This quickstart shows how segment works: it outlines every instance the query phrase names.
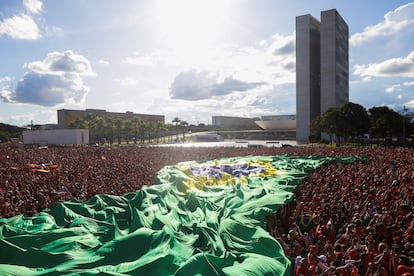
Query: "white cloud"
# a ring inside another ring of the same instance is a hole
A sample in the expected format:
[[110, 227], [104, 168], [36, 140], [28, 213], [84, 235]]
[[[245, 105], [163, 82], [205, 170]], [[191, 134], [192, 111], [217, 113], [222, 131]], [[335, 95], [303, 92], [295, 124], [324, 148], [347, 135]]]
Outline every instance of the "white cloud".
[[33, 18], [29, 16], [24, 14], [19, 14], [21, 15], [16, 15], [10, 18], [6, 18], [6, 19], [0, 22], [0, 36], [5, 35], [10, 37], [14, 39], [20, 39], [35, 40], [41, 37], [40, 31], [36, 23]]
[[109, 65], [109, 61], [103, 60], [99, 60], [98, 63], [104, 65]]
[[290, 55], [295, 54], [296, 49], [295, 48], [295, 36], [293, 35], [288, 36], [284, 36], [277, 34], [272, 37], [272, 43], [269, 48], [274, 54], [275, 56], [282, 55]]
[[[182, 70], [175, 77], [170, 86], [169, 92], [171, 99], [193, 101], [205, 101], [217, 99], [220, 102], [230, 97], [236, 97], [232, 100], [237, 100], [238, 105], [235, 109], [239, 108], [245, 110], [251, 110], [245, 114], [250, 114], [253, 112], [246, 101], [251, 96], [253, 96], [252, 103], [261, 103], [266, 97], [259, 97], [261, 91], [269, 90], [269, 88], [286, 84], [293, 84], [295, 81], [295, 35], [284, 36], [277, 34], [266, 40], [261, 40], [259, 47], [233, 48], [229, 49], [223, 48], [208, 52], [209, 56], [201, 55], [200, 60], [193, 60], [193, 66]], [[275, 90], [276, 97], [284, 92], [280, 90]], [[215, 107], [210, 111], [213, 113], [220, 107]], [[230, 112], [235, 110], [225, 109]], [[270, 109], [269, 113], [275, 112]], [[233, 107], [237, 103], [232, 103]]]
[[8, 90], [4, 89], [5, 90], [0, 90], [0, 99], [4, 102], [8, 103], [9, 102], [13, 100], [11, 100], [12, 96], [12, 92]]
[[394, 84], [396, 85], [392, 85], [392, 86], [385, 89], [385, 90], [387, 93], [391, 93], [397, 91], [401, 91], [401, 85], [399, 84]]
[[211, 116], [219, 115], [249, 117], [251, 118], [274, 114], [295, 114], [295, 84], [287, 84], [285, 85], [271, 86], [267, 85], [251, 90], [247, 93], [231, 93], [217, 97], [213, 97], [197, 101], [189, 101], [177, 99], [160, 98], [155, 100], [152, 105], [147, 109], [156, 113], [168, 115], [167, 122], [175, 117], [184, 118], [190, 123], [198, 124], [200, 122], [206, 123], [209, 121], [211, 124]]
[[[403, 86], [407, 86], [406, 87], [410, 86], [414, 86], [414, 81], [410, 81], [412, 82], [404, 82], [401, 84], [395, 84], [390, 87], [389, 87], [384, 90], [388, 93], [392, 93], [397, 91], [401, 91], [403, 90]], [[398, 96], [402, 97], [402, 95], [400, 95]]]
[[192, 68], [191, 70], [184, 72], [179, 73], [175, 78], [170, 88], [170, 94], [173, 99], [197, 100], [204, 99], [211, 97], [211, 88], [215, 82], [215, 76], [212, 76], [211, 73], [205, 70], [203, 71], [198, 71]]
[[412, 2], [399, 7], [393, 11], [387, 13], [384, 17], [384, 21], [377, 24], [366, 27], [363, 32], [352, 35], [350, 39], [350, 45], [355, 46], [363, 44], [363, 43], [374, 39], [380, 37], [384, 37], [392, 35], [394, 36], [401, 32], [405, 31], [410, 28], [414, 28], [414, 2]]
[[410, 81], [412, 82], [404, 82], [403, 85], [406, 86], [414, 86], [414, 81]]
[[11, 103], [25, 103], [43, 106], [55, 106], [66, 103], [78, 104], [82, 104], [86, 96], [89, 91], [88, 87], [84, 85], [82, 76], [89, 76], [94, 75], [89, 62], [85, 57], [75, 54], [71, 51], [67, 51], [62, 53], [56, 52], [49, 53], [43, 61], [37, 61], [29, 63], [24, 66], [31, 70], [24, 75], [23, 79], [18, 82], [15, 91], [6, 90], [0, 91], [0, 97], [3, 101]]
[[38, 74], [31, 72], [33, 73], [27, 73], [22, 80], [18, 82], [17, 86], [15, 91], [8, 95], [8, 102], [33, 104], [43, 106], [56, 106], [65, 103], [72, 103], [81, 104], [84, 100], [85, 96], [89, 92], [89, 88], [83, 85], [83, 81], [78, 74], [69, 73], [62, 75]]
[[171, 97], [175, 99], [194, 100], [198, 100], [207, 99], [215, 96], [226, 95], [235, 92], [240, 92], [252, 89], [267, 84], [263, 82], [257, 82], [253, 83], [239, 80], [229, 76], [220, 81], [217, 76], [205, 70], [201, 71], [191, 69], [177, 75], [172, 84], [170, 90]]
[[368, 77], [414, 77], [414, 51], [407, 56], [403, 57], [389, 59], [379, 63], [373, 63], [369, 64], [359, 65], [358, 64], [354, 66], [354, 74], [367, 78]]
[[61, 75], [68, 72], [78, 74], [84, 76], [88, 76], [95, 75], [92, 69], [89, 61], [84, 57], [80, 55], [76, 54], [69, 50], [64, 52], [52, 52], [48, 54], [46, 58], [42, 61], [30, 62], [24, 66], [36, 73], [42, 74]]
[[[259, 80], [275, 84], [290, 83], [295, 82], [296, 61], [295, 38], [295, 34], [284, 36], [275, 33], [270, 40], [260, 42], [261, 48], [252, 48], [240, 49], [238, 56], [233, 57], [240, 62], [235, 67], [236, 72], [239, 72], [238, 76], [242, 79], [248, 75], [251, 75], [250, 81]], [[228, 61], [231, 65], [232, 60]]]
[[[42, 33], [36, 21], [36, 16], [42, 13], [43, 4], [41, 0], [22, 0], [23, 5], [24, 9], [23, 9], [18, 13], [11, 16], [0, 21], [0, 36], [7, 36], [13, 39], [32, 40], [36, 40], [42, 38]], [[51, 30], [53, 34], [58, 34], [62, 33], [61, 29], [53, 27]], [[48, 35], [48, 27], [46, 27], [44, 31], [45, 31], [45, 35]]]
[[414, 108], [414, 99], [413, 99], [409, 101], [404, 104], [405, 107], [410, 108]]
[[[295, 34], [285, 36], [277, 34], [255, 46], [241, 48], [230, 45], [213, 47], [208, 51], [190, 57], [181, 52], [175, 53], [173, 49], [165, 50], [155, 50], [149, 53], [135, 52], [122, 60], [123, 65], [134, 66], [134, 75], [127, 74], [126, 71], [118, 70], [120, 76], [115, 81], [125, 87], [113, 89], [120, 91], [128, 86], [135, 85], [137, 76], [139, 76], [139, 84], [144, 86], [148, 80], [144, 77], [148, 72], [155, 73], [159, 72], [166, 81], [171, 80], [169, 85], [158, 83], [149, 90], [145, 89], [133, 95], [141, 103], [140, 112], [144, 111], [159, 114], [167, 114], [167, 116], [184, 118], [190, 122], [207, 121], [213, 114], [218, 115], [224, 113], [228, 115], [254, 117], [266, 114], [295, 114], [295, 98], [294, 94], [295, 82]], [[157, 95], [157, 99], [153, 101], [153, 96]]]
[[29, 12], [30, 12], [34, 14], [38, 14], [42, 12], [42, 7], [43, 3], [39, 0], [23, 0], [23, 4]]
[[4, 83], [12, 81], [11, 80], [11, 78], [7, 76], [6, 76], [2, 78], [0, 78], [0, 84]]
[[123, 59], [123, 63], [132, 65], [145, 66], [157, 66], [161, 67], [165, 66], [171, 69], [185, 72], [193, 68], [200, 72], [205, 71], [218, 75], [217, 78], [223, 79], [229, 76], [242, 81], [247, 82], [288, 83], [295, 82], [295, 35], [284, 36], [276, 34], [269, 39], [261, 41], [259, 46], [255, 47], [236, 48], [234, 47], [222, 47], [218, 46], [210, 49], [206, 52], [201, 53], [199, 52], [190, 56], [185, 53], [177, 53], [173, 54], [171, 51], [157, 50], [150, 53], [144, 54], [137, 52], [130, 56]]

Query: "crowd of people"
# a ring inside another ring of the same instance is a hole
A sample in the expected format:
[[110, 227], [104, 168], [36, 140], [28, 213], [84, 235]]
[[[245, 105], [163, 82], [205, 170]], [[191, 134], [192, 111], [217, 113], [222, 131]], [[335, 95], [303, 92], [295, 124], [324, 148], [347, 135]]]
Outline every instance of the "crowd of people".
[[51, 207], [55, 202], [75, 199], [82, 201], [86, 201], [97, 194], [106, 194], [119, 195], [138, 190], [144, 185], [152, 185], [159, 170], [167, 165], [172, 165], [184, 161], [209, 160], [225, 157], [233, 157], [251, 155], [271, 155], [278, 154], [277, 148], [217, 147], [155, 147], [145, 146], [85, 147], [40, 147], [18, 146], [11, 144], [0, 144], [0, 217], [9, 217], [19, 214], [29, 216]]
[[157, 172], [163, 167], [184, 161], [203, 160], [252, 155], [272, 155], [285, 154], [297, 156], [329, 156], [333, 157], [356, 156], [367, 157], [366, 161], [359, 161], [349, 164], [335, 162], [325, 165], [305, 178], [295, 192], [295, 198], [268, 221], [269, 232], [277, 239], [292, 262], [293, 275], [414, 275], [414, 220], [412, 216], [412, 205], [414, 198], [414, 149], [406, 148], [339, 147], [335, 148], [322, 146], [274, 147], [211, 147], [205, 148], [125, 146], [113, 147], [56, 147], [40, 148], [0, 143], [0, 217], [11, 217], [18, 214], [32, 216], [60, 201], [76, 199], [86, 201], [96, 194], [109, 194], [120, 195], [140, 189], [144, 185], [154, 185]]
[[369, 157], [366, 161], [361, 161], [346, 165], [340, 162], [334, 162], [313, 172], [301, 184], [296, 191], [296, 199], [280, 211], [271, 228], [272, 233], [280, 242], [284, 248], [285, 254], [291, 258], [294, 275], [414, 275], [414, 220], [412, 214], [414, 195], [414, 149], [402, 148], [338, 148], [334, 149], [316, 150], [325, 155], [347, 156], [356, 155]]

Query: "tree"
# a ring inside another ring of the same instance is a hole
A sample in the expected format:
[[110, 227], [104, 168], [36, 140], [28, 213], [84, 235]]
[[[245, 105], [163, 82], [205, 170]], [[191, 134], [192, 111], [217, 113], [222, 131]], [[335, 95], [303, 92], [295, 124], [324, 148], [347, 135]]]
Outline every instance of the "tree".
[[329, 135], [331, 143], [333, 136], [336, 136], [339, 143], [342, 137], [345, 141], [350, 137], [353, 137], [367, 133], [369, 131], [370, 121], [368, 113], [361, 105], [350, 102], [340, 107], [336, 107], [330, 108], [311, 121], [311, 138], [316, 139], [320, 137], [320, 133], [325, 133]]
[[1, 131], [0, 129], [0, 143], [6, 142], [9, 141], [9, 133], [5, 131]]
[[134, 131], [134, 144], [136, 144], [138, 139], [138, 135], [141, 128], [142, 120], [139, 118], [136, 117], [131, 120], [131, 121]]
[[103, 144], [105, 141], [105, 121], [102, 117], [98, 116], [96, 116], [94, 120], [94, 122], [95, 126], [98, 131], [97, 130], [97, 135], [98, 143]]
[[341, 118], [342, 114], [339, 108], [330, 108], [320, 115], [319, 122], [320, 131], [328, 134], [330, 138], [330, 142], [332, 143], [332, 138], [334, 135], [338, 137], [342, 135], [341, 122], [344, 120]]
[[173, 139], [172, 139], [173, 137], [172, 136], [174, 135], [173, 130], [175, 127], [175, 126], [171, 124], [173, 123], [167, 123], [165, 124], [164, 124], [167, 134], [168, 138], [168, 142], [170, 142], [171, 143]]
[[154, 124], [156, 136], [157, 142], [158, 144], [160, 141], [161, 136], [165, 137], [165, 133], [164, 133], [166, 129], [165, 125], [161, 122], [160, 121], [156, 121]]
[[173, 125], [174, 124], [176, 131], [176, 139], [178, 142], [179, 137], [178, 136], [178, 125], [180, 124], [181, 120], [177, 117], [175, 117], [172, 121]]
[[114, 141], [114, 129], [116, 125], [115, 118], [111, 117], [102, 117], [104, 121], [104, 126], [103, 124], [104, 130], [104, 136], [105, 140], [109, 142], [110, 145], [112, 145]]
[[146, 124], [146, 131], [148, 135], [148, 141], [149, 143], [153, 142], [154, 134], [157, 130], [156, 129], [156, 123], [152, 121], [148, 121]]
[[358, 104], [350, 102], [340, 108], [341, 115], [340, 117], [342, 121], [341, 122], [342, 135], [341, 136], [345, 138], [349, 137], [353, 137], [364, 134], [369, 132], [370, 126], [370, 119], [368, 113], [365, 108]]
[[402, 120], [401, 115], [385, 106], [378, 107], [374, 107], [368, 110], [369, 115], [370, 119], [371, 131], [372, 135], [383, 138], [395, 136], [398, 136], [401, 131]]
[[0, 132], [4, 133], [2, 135], [3, 138], [0, 138], [3, 142], [8, 141], [10, 137], [11, 138], [19, 138], [22, 133], [24, 129], [24, 128], [7, 124], [1, 123], [0, 124]]
[[88, 128], [88, 122], [85, 118], [81, 117], [80, 117], [76, 119], [69, 124], [69, 127], [73, 128], [77, 128], [81, 129]]
[[86, 120], [88, 128], [90, 132], [91, 142], [92, 140], [95, 144], [97, 142], [96, 139], [96, 115], [92, 113], [87, 113], [84, 118]]
[[185, 139], [185, 135], [186, 129], [188, 125], [188, 122], [184, 120], [181, 120], [179, 124], [182, 129], [183, 139], [183, 140]]
[[141, 141], [142, 144], [145, 144], [145, 135], [148, 130], [148, 122], [146, 121], [141, 120], [140, 123], [139, 130], [139, 134]]
[[322, 129], [321, 124], [321, 116], [319, 115], [312, 120], [310, 126], [310, 138], [309, 136], [310, 141], [316, 141], [320, 140], [321, 136]]
[[411, 143], [412, 145], [414, 144], [414, 140], [412, 136], [413, 130], [414, 130], [413, 119], [414, 113], [410, 111], [407, 107], [403, 106], [403, 108], [399, 113], [401, 117], [402, 123], [402, 145], [405, 146], [406, 144], [406, 138], [412, 137]]
[[114, 123], [116, 127], [117, 133], [117, 138], [118, 144], [121, 144], [121, 132], [126, 124], [125, 125], [125, 120], [120, 118], [116, 118], [118, 119], [115, 119]]
[[124, 125], [124, 129], [126, 133], [125, 132], [126, 137], [125, 135], [126, 140], [126, 144], [129, 144], [129, 140], [131, 135], [131, 132], [134, 128], [132, 120], [128, 119], [126, 121], [125, 119]]

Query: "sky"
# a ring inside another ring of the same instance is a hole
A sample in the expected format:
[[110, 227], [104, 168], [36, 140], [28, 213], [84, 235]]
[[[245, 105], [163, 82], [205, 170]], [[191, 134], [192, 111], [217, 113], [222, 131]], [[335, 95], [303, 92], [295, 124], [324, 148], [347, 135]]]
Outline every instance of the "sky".
[[57, 124], [57, 109], [104, 109], [109, 112], [128, 112], [164, 115], [167, 123], [177, 117], [191, 124], [211, 124], [211, 116], [228, 116], [255, 117], [296, 113], [295, 78], [295, 16], [310, 14], [320, 21], [320, 11], [336, 9], [349, 26], [349, 100], [368, 109], [375, 106], [387, 106], [400, 113], [405, 108], [414, 109], [414, 2], [393, 0], [191, 0], [0, 0], [0, 122], [20, 126], [35, 124]]

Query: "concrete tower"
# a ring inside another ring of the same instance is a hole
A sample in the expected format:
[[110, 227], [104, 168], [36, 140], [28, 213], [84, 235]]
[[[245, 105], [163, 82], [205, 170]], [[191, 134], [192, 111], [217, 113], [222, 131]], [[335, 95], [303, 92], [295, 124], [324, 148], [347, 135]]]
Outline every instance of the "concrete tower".
[[349, 101], [349, 49], [348, 26], [336, 10], [321, 11], [321, 27], [320, 25], [321, 40], [321, 113], [332, 107], [340, 107]]
[[335, 9], [321, 12], [321, 23], [310, 15], [296, 16], [296, 127], [296, 138], [298, 142], [308, 142], [310, 133], [310, 122], [317, 116], [331, 107], [339, 107], [348, 102], [349, 95], [348, 52], [348, 27], [346, 23]]

